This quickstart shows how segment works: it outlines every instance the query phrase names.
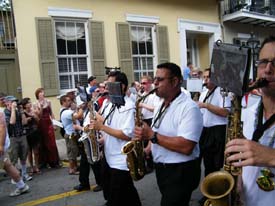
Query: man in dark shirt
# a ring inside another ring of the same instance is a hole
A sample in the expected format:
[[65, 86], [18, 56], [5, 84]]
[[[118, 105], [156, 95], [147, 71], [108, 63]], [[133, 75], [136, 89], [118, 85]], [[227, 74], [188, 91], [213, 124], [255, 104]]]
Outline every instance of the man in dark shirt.
[[27, 124], [27, 119], [23, 111], [22, 107], [17, 105], [17, 99], [13, 96], [8, 96], [5, 98], [6, 102], [6, 108], [4, 111], [6, 119], [7, 129], [8, 127], [8, 133], [10, 137], [10, 143], [11, 141], [10, 150], [10, 159], [14, 166], [17, 162], [19, 157], [21, 164], [21, 174], [23, 179], [27, 181], [31, 180], [33, 178], [27, 174], [27, 169], [26, 162], [28, 151], [28, 146], [26, 137], [24, 129], [24, 125]]

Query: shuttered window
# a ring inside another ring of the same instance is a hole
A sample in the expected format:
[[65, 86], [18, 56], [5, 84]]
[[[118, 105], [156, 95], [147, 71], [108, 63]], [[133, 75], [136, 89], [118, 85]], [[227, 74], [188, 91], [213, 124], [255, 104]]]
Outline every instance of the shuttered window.
[[169, 62], [170, 58], [169, 45], [168, 33], [168, 29], [167, 26], [157, 26], [157, 38], [158, 48], [157, 46], [158, 52], [158, 63], [162, 63]]
[[55, 50], [54, 43], [53, 29], [52, 22], [51, 18], [36, 18], [36, 22], [38, 38], [39, 55], [41, 83], [42, 86], [45, 90], [45, 95], [48, 96], [58, 95], [59, 93], [59, 82], [57, 77], [56, 60]]
[[56, 95], [69, 89], [74, 88], [79, 85], [86, 85], [87, 83], [88, 75], [93, 75], [97, 77], [99, 81], [103, 81], [105, 74], [105, 50], [104, 35], [103, 22], [91, 21], [87, 22], [87, 20], [60, 20], [56, 19], [54, 22], [51, 18], [36, 18], [37, 29], [39, 50], [40, 65], [42, 86], [45, 88], [45, 94], [49, 96]]
[[103, 22], [97, 21], [90, 21], [89, 23], [90, 43], [91, 52], [92, 58], [91, 57], [92, 63], [91, 61], [92, 67], [93, 75], [97, 77], [97, 81], [102, 83], [105, 79], [105, 68], [106, 64], [105, 55], [105, 50], [104, 31]]
[[117, 31], [118, 47], [119, 60], [121, 71], [125, 73], [127, 76], [129, 83], [132, 82], [133, 82], [134, 78], [133, 77], [133, 68], [132, 53], [131, 42], [130, 33], [130, 29], [129, 24], [125, 23], [117, 23], [116, 26]]
[[134, 80], [139, 81], [140, 81], [141, 77], [147, 75], [151, 76], [152, 78], [154, 75], [154, 67], [157, 65], [154, 65], [154, 59], [155, 57], [153, 45], [153, 38], [154, 26], [150, 25], [131, 25], [131, 36], [132, 52], [133, 62], [134, 76]]
[[168, 35], [168, 30], [166, 26], [157, 26], [153, 24], [131, 23], [131, 25], [126, 23], [117, 23], [118, 46], [119, 52], [119, 58], [120, 66], [127, 76], [128, 76], [129, 82], [136, 81], [140, 81], [141, 76], [146, 75], [154, 76], [154, 70], [159, 63], [168, 62], [170, 58], [169, 52]]
[[63, 21], [55, 20], [56, 44], [57, 55], [58, 69], [58, 73], [60, 85], [60, 90], [65, 90], [74, 88], [78, 85], [84, 85], [87, 83], [88, 73], [88, 64], [87, 43], [87, 39], [86, 41], [87, 36], [86, 32], [85, 27], [86, 22], [67, 20], [66, 21], [62, 20]]

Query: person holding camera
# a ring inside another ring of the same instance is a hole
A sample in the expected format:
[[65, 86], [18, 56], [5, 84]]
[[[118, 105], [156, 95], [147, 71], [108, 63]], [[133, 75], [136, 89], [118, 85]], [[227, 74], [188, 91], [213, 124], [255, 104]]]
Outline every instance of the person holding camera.
[[9, 176], [15, 181], [16, 185], [16, 189], [12, 192], [10, 194], [11, 198], [12, 197], [18, 196], [29, 191], [29, 186], [25, 183], [24, 182], [20, 176], [19, 172], [15, 166], [10, 162], [8, 152], [7, 152], [10, 145], [10, 141], [9, 136], [7, 130], [5, 119], [5, 115], [3, 111], [0, 111], [0, 169], [4, 169]]
[[22, 178], [26, 181], [32, 180], [32, 177], [28, 175], [27, 171], [27, 167], [26, 163], [28, 151], [28, 145], [24, 128], [25, 127], [23, 126], [27, 124], [27, 120], [23, 110], [22, 105], [18, 105], [18, 99], [13, 96], [6, 96], [5, 101], [6, 99], [6, 108], [4, 111], [6, 119], [6, 122], [10, 139], [11, 144], [10, 145], [10, 158], [13, 165], [17, 164], [18, 158], [20, 159], [21, 167], [21, 172]]

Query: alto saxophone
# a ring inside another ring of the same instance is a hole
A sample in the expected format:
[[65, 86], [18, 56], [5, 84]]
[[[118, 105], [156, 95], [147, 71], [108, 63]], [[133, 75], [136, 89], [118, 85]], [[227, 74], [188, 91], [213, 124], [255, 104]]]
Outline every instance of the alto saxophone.
[[[89, 129], [88, 126], [84, 128], [84, 130], [85, 134], [82, 136], [80, 141], [82, 141], [84, 145], [84, 149], [87, 156], [87, 159], [90, 164], [94, 164], [94, 163], [99, 161], [100, 159], [100, 149], [98, 139], [99, 141], [99, 133], [97, 130], [93, 129]], [[89, 113], [90, 120], [96, 120], [96, 113], [94, 105], [95, 100], [92, 98], [90, 102], [89, 101], [88, 106], [90, 114]]]
[[[121, 151], [122, 153], [127, 155], [126, 162], [127, 160], [127, 165], [129, 169], [130, 173], [131, 176], [134, 181], [137, 181], [143, 178], [145, 174], [145, 165], [144, 150], [144, 146], [143, 141], [137, 140], [133, 140], [128, 142], [123, 146]], [[136, 102], [135, 105], [136, 112], [135, 113], [135, 126], [141, 127], [143, 123], [142, 121], [142, 117], [141, 108], [139, 107], [139, 103], [143, 101], [145, 99], [151, 94], [155, 92], [157, 88], [153, 89], [149, 93], [144, 96], [139, 97]]]
[[[242, 204], [237, 190], [238, 176], [242, 174], [242, 169], [238, 167], [235, 167], [229, 163], [224, 160], [224, 168], [223, 166], [224, 171], [219, 171], [211, 173], [205, 177], [200, 186], [201, 191], [203, 195], [209, 198], [204, 204], [204, 206], [210, 206], [208, 205], [217, 206], [241, 206]], [[226, 131], [226, 143], [233, 139], [238, 138], [242, 138], [242, 133], [241, 110], [241, 96], [233, 96], [231, 111], [228, 118], [228, 123]]]

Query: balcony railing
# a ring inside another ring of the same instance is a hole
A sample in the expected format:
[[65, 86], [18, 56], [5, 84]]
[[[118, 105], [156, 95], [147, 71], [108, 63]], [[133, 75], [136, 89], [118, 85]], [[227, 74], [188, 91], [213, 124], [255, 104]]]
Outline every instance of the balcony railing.
[[15, 30], [13, 18], [13, 13], [10, 7], [0, 7], [0, 50], [13, 50], [16, 48], [15, 39], [16, 35], [15, 34]]
[[257, 14], [263, 14], [268, 15], [275, 16], [275, 1], [273, 0], [225, 0], [224, 3], [224, 14], [230, 14], [239, 11], [248, 11]]

